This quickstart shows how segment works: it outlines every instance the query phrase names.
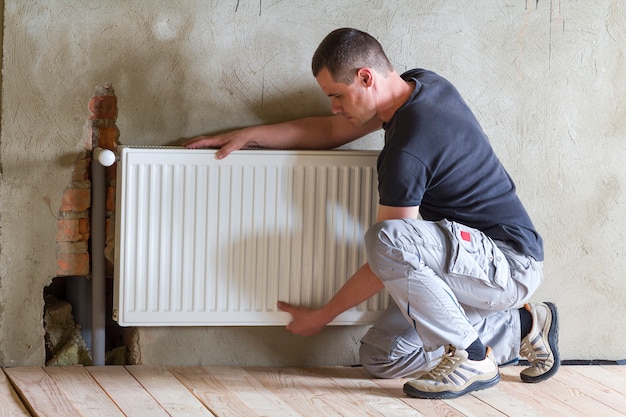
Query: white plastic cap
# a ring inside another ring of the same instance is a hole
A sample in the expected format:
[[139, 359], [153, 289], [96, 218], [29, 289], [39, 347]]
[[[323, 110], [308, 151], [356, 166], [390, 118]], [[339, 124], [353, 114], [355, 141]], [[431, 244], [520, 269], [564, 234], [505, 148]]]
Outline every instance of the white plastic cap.
[[115, 153], [110, 150], [99, 148], [94, 149], [94, 155], [100, 164], [106, 167], [112, 166], [116, 159]]

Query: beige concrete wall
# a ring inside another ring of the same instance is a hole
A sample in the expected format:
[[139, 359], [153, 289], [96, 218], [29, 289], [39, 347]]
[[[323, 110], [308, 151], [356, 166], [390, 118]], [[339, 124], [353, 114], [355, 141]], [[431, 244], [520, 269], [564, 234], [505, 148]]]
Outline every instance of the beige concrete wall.
[[[305, 1], [119, 1], [5, 0], [3, 51], [0, 212], [0, 365], [43, 364], [42, 291], [55, 272], [55, 221], [63, 189], [70, 180], [71, 165], [81, 146], [82, 130], [88, 114], [86, 107], [96, 85], [111, 81], [119, 98], [121, 141], [127, 144], [167, 144], [202, 133], [329, 111], [309, 71], [310, 56], [324, 35], [338, 26], [354, 26], [370, 32], [381, 41], [399, 71], [416, 66], [432, 69], [454, 81], [476, 113], [519, 188], [520, 194], [547, 243], [546, 281], [535, 299], [557, 301], [562, 315], [561, 348], [565, 359], [621, 359], [626, 357], [625, 250], [626, 221], [622, 215], [626, 196], [626, 174], [621, 160], [626, 150], [626, 80], [624, 48], [626, 41], [626, 8], [623, 0], [462, 2], [373, 0], [359, 3], [347, 0]], [[315, 364], [353, 363], [362, 328], [333, 328], [310, 340], [290, 336], [282, 329], [143, 329], [137, 334], [143, 363]], [[380, 147], [380, 135], [356, 145], [365, 148]]]

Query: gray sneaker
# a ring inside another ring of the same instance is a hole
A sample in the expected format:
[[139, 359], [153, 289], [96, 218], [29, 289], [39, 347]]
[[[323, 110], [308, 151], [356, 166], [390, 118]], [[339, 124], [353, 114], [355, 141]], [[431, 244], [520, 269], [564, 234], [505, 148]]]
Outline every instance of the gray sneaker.
[[487, 357], [480, 361], [473, 361], [468, 359], [468, 353], [464, 350], [458, 350], [453, 347], [449, 346], [440, 363], [433, 369], [419, 378], [408, 381], [404, 385], [404, 393], [411, 397], [427, 399], [448, 399], [458, 397], [466, 393], [491, 387], [500, 381], [500, 373], [490, 348], [487, 348]]
[[556, 373], [560, 365], [560, 359], [558, 349], [558, 315], [556, 307], [553, 303], [547, 302], [545, 303], [529, 303], [524, 306], [531, 313], [533, 321], [532, 327], [529, 333], [522, 341], [520, 349], [520, 355], [528, 360], [531, 366], [521, 371], [520, 376], [523, 382], [532, 383], [540, 382], [549, 378]]

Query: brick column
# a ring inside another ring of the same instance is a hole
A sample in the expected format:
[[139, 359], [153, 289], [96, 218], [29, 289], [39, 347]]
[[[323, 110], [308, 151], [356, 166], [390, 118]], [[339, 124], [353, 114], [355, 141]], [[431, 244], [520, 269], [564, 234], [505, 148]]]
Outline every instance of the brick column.
[[87, 276], [90, 271], [90, 261], [88, 243], [90, 235], [90, 223], [89, 212], [91, 195], [89, 175], [89, 159], [86, 152], [81, 152], [75, 163], [71, 183], [64, 191], [57, 222], [57, 276]]
[[[80, 154], [75, 164], [71, 184], [65, 189], [57, 223], [57, 276], [85, 276], [90, 274], [90, 262], [89, 251], [91, 194], [90, 167], [92, 160], [92, 152], [95, 147], [99, 147], [115, 151], [119, 143], [119, 130], [116, 125], [117, 113], [117, 99], [110, 83], [96, 87], [95, 95], [90, 101], [88, 107], [91, 114], [86, 123], [84, 135], [84, 141], [85, 151]], [[115, 165], [106, 168], [107, 193], [106, 204], [107, 217], [106, 222], [106, 237], [105, 256], [107, 260], [107, 274], [113, 274], [114, 242], [115, 178]]]
[[[115, 152], [119, 143], [119, 130], [116, 125], [116, 121], [118, 112], [117, 103], [117, 99], [111, 84], [105, 84], [96, 88], [96, 94], [91, 100], [88, 107], [92, 114], [88, 121], [91, 140], [91, 149], [98, 147], [111, 150]], [[107, 261], [106, 270], [107, 275], [113, 275], [115, 224], [114, 222], [116, 185], [116, 163], [105, 169], [106, 183], [106, 232], [105, 257]]]

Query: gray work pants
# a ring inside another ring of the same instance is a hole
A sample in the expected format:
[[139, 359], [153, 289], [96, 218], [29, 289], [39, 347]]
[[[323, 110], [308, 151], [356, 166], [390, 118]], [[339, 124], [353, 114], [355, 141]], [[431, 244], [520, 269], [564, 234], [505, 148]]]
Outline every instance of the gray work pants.
[[361, 340], [360, 356], [362, 365], [374, 376], [386, 378], [403, 377], [436, 366], [446, 344], [465, 350], [478, 336], [484, 344], [491, 347], [499, 365], [517, 360], [520, 344], [520, 321], [517, 309], [528, 300], [543, 280], [542, 263], [529, 256], [518, 253], [510, 245], [491, 239], [478, 230], [445, 220], [439, 222], [406, 219], [384, 221], [373, 226], [366, 232], [365, 241], [369, 264], [373, 271], [383, 282], [393, 301], [387, 310]]

